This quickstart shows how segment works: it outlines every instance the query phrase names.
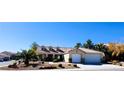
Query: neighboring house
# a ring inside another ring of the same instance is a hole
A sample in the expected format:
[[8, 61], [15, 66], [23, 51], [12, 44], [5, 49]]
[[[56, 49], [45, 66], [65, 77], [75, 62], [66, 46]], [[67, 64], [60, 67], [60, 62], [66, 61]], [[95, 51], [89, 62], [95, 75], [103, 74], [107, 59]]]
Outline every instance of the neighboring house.
[[13, 53], [8, 51], [4, 51], [0, 53], [5, 54], [7, 54], [5, 55], [12, 56], [16, 54], [17, 53]]
[[38, 54], [42, 54], [42, 58], [47, 60], [52, 61], [53, 58], [60, 58], [62, 62], [64, 59], [64, 51], [62, 50], [58, 47], [45, 46], [41, 46], [37, 48], [37, 52]]
[[15, 57], [16, 53], [13, 53], [8, 51], [5, 51], [1, 52], [1, 53], [9, 56], [11, 60], [12, 59]]
[[3, 57], [0, 56], [0, 62], [3, 62]]
[[0, 53], [0, 61], [6, 61], [10, 60], [10, 56], [2, 53]]
[[3, 51], [5, 52], [1, 52], [0, 55], [0, 61], [7, 61], [11, 60], [11, 58], [14, 54], [15, 56], [15, 53], [7, 52], [9, 51]]
[[76, 63], [85, 64], [100, 64], [102, 61], [104, 57], [104, 53], [97, 51], [89, 49], [83, 48], [75, 49], [77, 48], [68, 48], [56, 47], [40, 46], [39, 48], [38, 46], [37, 52], [38, 54], [42, 54], [42, 57], [48, 59], [50, 61], [52, 61], [53, 58], [58, 58], [58, 57], [62, 59], [61, 61]]

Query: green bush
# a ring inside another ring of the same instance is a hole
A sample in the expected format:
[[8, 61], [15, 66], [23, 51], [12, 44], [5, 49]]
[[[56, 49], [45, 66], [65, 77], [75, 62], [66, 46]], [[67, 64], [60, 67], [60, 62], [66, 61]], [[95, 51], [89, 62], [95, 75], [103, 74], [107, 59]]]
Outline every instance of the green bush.
[[38, 64], [32, 64], [33, 69], [34, 68], [38, 66]]
[[51, 66], [47, 67], [41, 67], [38, 69], [57, 69], [57, 67], [54, 67]]
[[8, 68], [18, 68], [17, 63], [13, 63], [12, 65], [8, 65]]
[[72, 65], [76, 68], [80, 68], [77, 66], [77, 64]]
[[59, 64], [58, 67], [62, 68], [66, 68], [61, 64]]

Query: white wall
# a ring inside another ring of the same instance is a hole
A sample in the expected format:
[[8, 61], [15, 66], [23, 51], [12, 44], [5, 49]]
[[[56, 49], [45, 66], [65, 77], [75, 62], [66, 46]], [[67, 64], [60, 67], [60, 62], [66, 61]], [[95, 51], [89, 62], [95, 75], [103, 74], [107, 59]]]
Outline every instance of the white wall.
[[64, 57], [65, 62], [69, 62], [69, 54], [65, 54]]

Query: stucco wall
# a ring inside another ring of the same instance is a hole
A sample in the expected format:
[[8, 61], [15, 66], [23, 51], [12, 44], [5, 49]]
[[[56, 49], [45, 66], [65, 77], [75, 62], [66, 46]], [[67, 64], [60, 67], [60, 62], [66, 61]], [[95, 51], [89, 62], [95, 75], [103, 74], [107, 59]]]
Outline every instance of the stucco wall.
[[82, 50], [76, 49], [72, 49], [74, 50], [69, 51], [69, 53], [64, 55], [65, 62], [69, 62], [69, 59], [72, 58], [72, 54], [80, 54], [82, 59], [84, 56], [84, 52], [80, 51]]
[[69, 54], [65, 54], [64, 57], [65, 62], [69, 62]]
[[75, 49], [69, 52], [71, 58], [72, 54], [80, 54], [82, 57], [85, 53], [78, 49]]

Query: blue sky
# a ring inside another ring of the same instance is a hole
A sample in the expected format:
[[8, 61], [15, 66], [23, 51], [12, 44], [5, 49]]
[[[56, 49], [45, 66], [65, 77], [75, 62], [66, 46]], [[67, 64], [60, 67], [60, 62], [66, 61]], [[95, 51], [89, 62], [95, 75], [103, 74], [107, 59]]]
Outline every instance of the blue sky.
[[120, 42], [124, 43], [124, 23], [110, 23], [106, 22], [100, 23], [96, 23], [90, 22], [92, 23], [84, 22], [58, 22], [60, 23], [52, 22], [45, 22], [47, 23], [41, 22], [25, 22], [19, 23], [21, 22], [9, 23], [2, 23], [1, 21], [0, 26], [0, 51], [4, 51], [5, 50], [14, 52], [21, 49], [25, 49], [30, 47], [31, 43], [35, 41], [36, 42], [41, 45], [61, 46], [64, 47], [72, 47], [78, 42], [84, 43], [87, 39], [91, 39], [94, 43], [98, 43], [103, 42], [101, 43], [116, 42]]

